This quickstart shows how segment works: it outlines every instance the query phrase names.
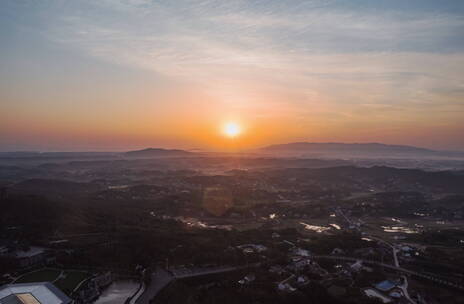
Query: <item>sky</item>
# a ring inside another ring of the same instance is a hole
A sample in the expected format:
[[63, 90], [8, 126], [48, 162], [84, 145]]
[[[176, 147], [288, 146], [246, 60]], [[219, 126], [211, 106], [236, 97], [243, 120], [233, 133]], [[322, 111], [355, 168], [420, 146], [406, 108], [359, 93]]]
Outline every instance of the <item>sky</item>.
[[[38, 1], [30, 0], [1, 0], [0, 5], [0, 151], [32, 150], [37, 151], [115, 151], [151, 147], [215, 150], [245, 149], [296, 141], [323, 142], [376, 142], [413, 145], [435, 149], [464, 150], [464, 1], [392, 0], [303, 1], [121, 0]], [[238, 124], [243, 132], [231, 139], [221, 132], [222, 126], [230, 122]]]

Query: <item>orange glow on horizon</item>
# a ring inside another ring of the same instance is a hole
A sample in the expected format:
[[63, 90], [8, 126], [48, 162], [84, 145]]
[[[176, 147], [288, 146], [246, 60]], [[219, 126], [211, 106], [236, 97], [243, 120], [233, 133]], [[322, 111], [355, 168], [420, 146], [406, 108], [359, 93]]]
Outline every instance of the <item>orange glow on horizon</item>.
[[242, 131], [240, 127], [237, 123], [233, 122], [229, 122], [224, 125], [223, 131], [225, 135], [231, 138], [233, 138], [239, 135]]

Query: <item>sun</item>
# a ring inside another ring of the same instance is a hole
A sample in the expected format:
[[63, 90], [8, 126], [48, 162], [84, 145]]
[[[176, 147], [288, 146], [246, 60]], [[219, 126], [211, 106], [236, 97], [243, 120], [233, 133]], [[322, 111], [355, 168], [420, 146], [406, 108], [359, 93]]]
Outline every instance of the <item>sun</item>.
[[241, 133], [241, 129], [239, 125], [237, 123], [233, 122], [229, 122], [224, 125], [223, 131], [225, 135], [232, 138], [237, 136]]

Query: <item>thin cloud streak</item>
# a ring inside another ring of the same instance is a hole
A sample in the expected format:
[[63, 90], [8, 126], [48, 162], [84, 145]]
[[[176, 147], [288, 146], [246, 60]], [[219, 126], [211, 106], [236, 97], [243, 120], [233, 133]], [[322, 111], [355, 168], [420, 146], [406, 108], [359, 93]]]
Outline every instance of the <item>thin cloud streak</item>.
[[[464, 36], [464, 16], [458, 12], [431, 10], [398, 10], [392, 5], [389, 9], [373, 11], [359, 5], [356, 9], [342, 1], [269, 2], [264, 5], [250, 1], [190, 1], [107, 0], [103, 1], [81, 1], [77, 4], [55, 1], [33, 4], [21, 13], [38, 23], [35, 32], [46, 37], [48, 43], [66, 51], [75, 52], [102, 62], [155, 74], [181, 91], [194, 91], [210, 98], [210, 102], [230, 113], [254, 113], [256, 119], [295, 121], [303, 128], [334, 128], [354, 122], [358, 125], [375, 123], [384, 124], [391, 122], [425, 125], [435, 123], [436, 117], [440, 115], [441, 123], [452, 127], [458, 124], [464, 108]], [[9, 8], [14, 16], [15, 5]]]

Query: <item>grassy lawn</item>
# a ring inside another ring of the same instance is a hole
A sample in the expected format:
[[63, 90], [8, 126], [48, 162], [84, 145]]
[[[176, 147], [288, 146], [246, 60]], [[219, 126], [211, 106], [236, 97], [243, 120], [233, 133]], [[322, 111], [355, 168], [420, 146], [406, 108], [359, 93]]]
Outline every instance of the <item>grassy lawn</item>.
[[61, 290], [65, 293], [69, 295], [78, 284], [82, 281], [90, 276], [89, 272], [81, 271], [68, 271], [64, 270], [64, 276], [59, 279], [58, 278], [62, 270], [58, 269], [45, 268], [45, 269], [40, 270], [28, 273], [19, 278], [15, 283], [20, 283], [43, 282], [52, 282], [58, 279], [54, 284]]
[[40, 270], [28, 273], [19, 278], [15, 283], [21, 283], [40, 282], [51, 282], [55, 280], [59, 275], [61, 271], [57, 269], [44, 269]]
[[86, 272], [76, 271], [65, 271], [64, 276], [57, 281], [56, 280], [55, 285], [65, 293], [69, 295], [78, 284], [82, 281], [90, 276], [90, 274]]

